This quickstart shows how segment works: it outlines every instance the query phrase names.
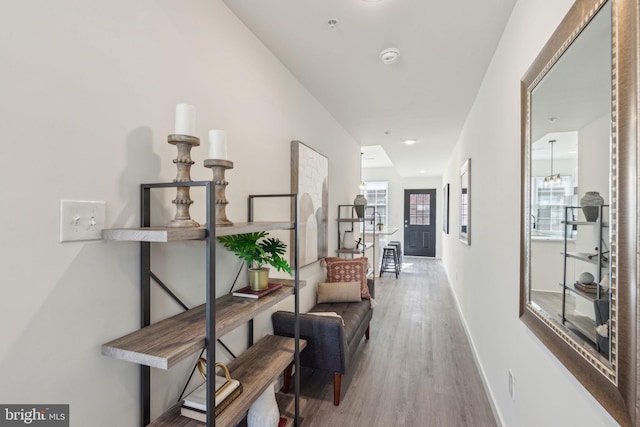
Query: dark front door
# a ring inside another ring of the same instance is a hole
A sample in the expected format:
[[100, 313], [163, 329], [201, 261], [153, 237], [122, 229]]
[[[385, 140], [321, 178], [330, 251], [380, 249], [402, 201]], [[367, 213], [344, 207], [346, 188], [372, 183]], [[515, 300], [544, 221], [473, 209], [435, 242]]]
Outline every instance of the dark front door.
[[404, 207], [404, 255], [417, 256], [435, 257], [436, 251], [436, 189], [421, 189], [419, 190], [405, 190]]

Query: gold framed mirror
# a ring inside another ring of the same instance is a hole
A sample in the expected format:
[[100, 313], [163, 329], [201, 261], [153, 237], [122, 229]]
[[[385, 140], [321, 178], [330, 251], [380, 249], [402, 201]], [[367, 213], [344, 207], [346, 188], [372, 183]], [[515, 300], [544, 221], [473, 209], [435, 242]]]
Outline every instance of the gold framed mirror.
[[525, 323], [622, 426], [638, 426], [638, 333], [638, 229], [638, 2], [631, 0], [577, 0], [521, 80], [522, 189], [520, 317]]

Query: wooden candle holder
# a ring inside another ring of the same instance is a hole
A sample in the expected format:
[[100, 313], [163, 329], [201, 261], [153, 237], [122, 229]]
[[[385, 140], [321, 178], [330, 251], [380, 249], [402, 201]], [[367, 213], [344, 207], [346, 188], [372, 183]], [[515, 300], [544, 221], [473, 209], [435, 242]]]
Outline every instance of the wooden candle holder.
[[216, 226], [230, 226], [234, 223], [227, 219], [226, 212], [226, 206], [228, 202], [226, 198], [226, 186], [230, 183], [225, 180], [225, 170], [233, 168], [233, 162], [231, 161], [219, 159], [206, 159], [204, 162], [204, 166], [212, 169], [213, 175], [213, 182], [215, 186]]
[[[194, 146], [200, 146], [200, 139], [194, 136], [175, 134], [168, 135], [168, 144], [176, 145], [178, 152], [177, 158], [172, 161], [177, 166], [177, 175], [173, 182], [192, 182], [190, 175], [190, 167], [195, 163], [191, 158], [191, 148]], [[177, 187], [177, 194], [172, 203], [176, 205], [176, 213], [175, 218], [166, 226], [171, 227], [200, 227], [199, 223], [191, 219], [189, 211], [190, 206], [193, 202], [190, 198], [190, 187]]]

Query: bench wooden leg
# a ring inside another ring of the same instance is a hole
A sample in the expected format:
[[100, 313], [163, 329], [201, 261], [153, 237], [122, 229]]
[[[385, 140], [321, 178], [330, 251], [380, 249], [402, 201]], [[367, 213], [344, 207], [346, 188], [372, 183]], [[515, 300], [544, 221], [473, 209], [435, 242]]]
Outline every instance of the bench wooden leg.
[[342, 374], [338, 373], [334, 373], [334, 405], [338, 406], [340, 402]]
[[368, 341], [370, 337], [370, 324], [369, 324], [365, 332], [365, 337]]
[[291, 383], [292, 373], [293, 367], [293, 363], [291, 363], [285, 368], [283, 382], [283, 386], [282, 390], [285, 394], [289, 392]]

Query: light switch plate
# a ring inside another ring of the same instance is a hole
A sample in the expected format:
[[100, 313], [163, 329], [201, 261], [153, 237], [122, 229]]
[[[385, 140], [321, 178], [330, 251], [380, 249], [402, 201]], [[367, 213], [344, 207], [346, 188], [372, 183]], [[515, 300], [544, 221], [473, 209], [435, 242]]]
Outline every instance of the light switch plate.
[[513, 373], [509, 368], [508, 373], [509, 377], [508, 375], [509, 380], [508, 385], [509, 394], [511, 398], [511, 399], [515, 401], [515, 378]]
[[106, 202], [102, 201], [83, 201], [61, 200], [60, 205], [60, 242], [98, 240], [102, 240], [102, 230], [105, 226]]

